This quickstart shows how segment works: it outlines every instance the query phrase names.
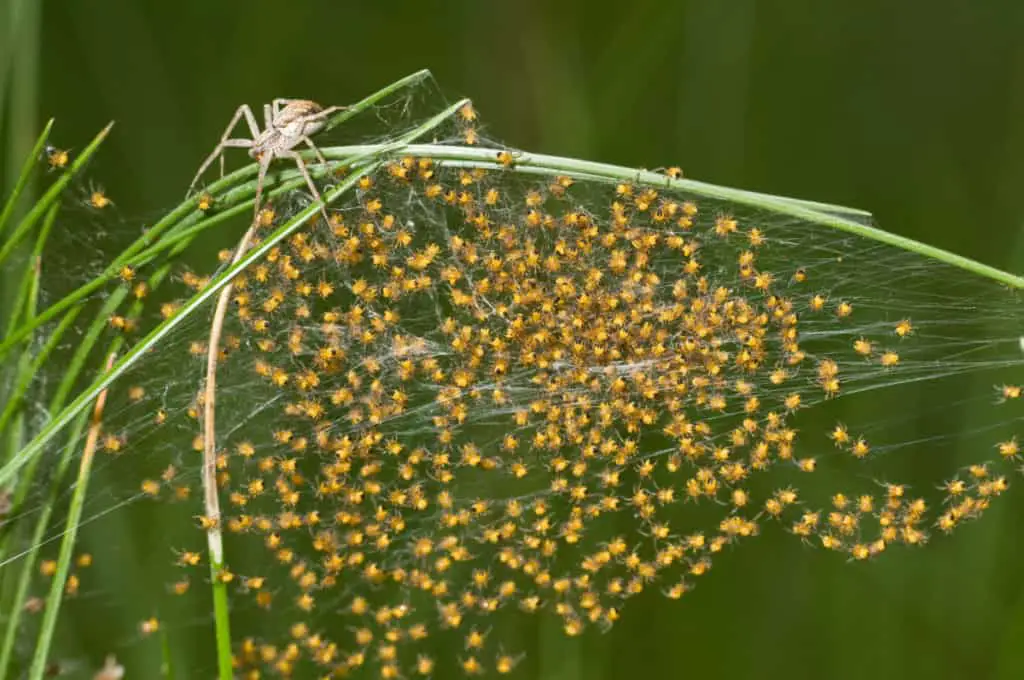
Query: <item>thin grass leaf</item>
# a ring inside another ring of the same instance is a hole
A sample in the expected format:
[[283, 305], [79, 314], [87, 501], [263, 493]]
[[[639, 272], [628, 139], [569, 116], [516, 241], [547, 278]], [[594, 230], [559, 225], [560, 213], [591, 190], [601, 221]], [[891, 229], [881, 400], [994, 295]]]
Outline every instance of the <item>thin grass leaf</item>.
[[[688, 192], [696, 195], [765, 210], [799, 219], [811, 224], [823, 226], [857, 235], [927, 257], [1004, 284], [1015, 289], [1024, 289], [1024, 278], [945, 250], [862, 223], [855, 218], [870, 218], [870, 213], [856, 209], [742, 190], [690, 180], [669, 178], [661, 174], [624, 167], [569, 158], [523, 152], [516, 152], [516, 171], [532, 171], [543, 175], [567, 174], [575, 178], [603, 178], [607, 181], [636, 182]], [[414, 156], [428, 157], [467, 167], [500, 168], [501, 164], [494, 161], [494, 150], [450, 145], [408, 145], [406, 152]], [[325, 158], [336, 160], [373, 153], [378, 147], [373, 144], [322, 148]]]
[[[57, 562], [57, 566], [46, 601], [43, 617], [29, 672], [29, 680], [42, 680], [46, 672], [50, 646], [64, 592], [81, 517], [100, 431], [107, 391], [103, 389], [97, 397], [79, 468], [79, 472], [71, 502]], [[106, 370], [109, 371], [116, 355], [110, 354], [106, 363]]]
[[[11, 316], [8, 320], [8, 334], [21, 318], [30, 319], [37, 313], [36, 305], [40, 276], [42, 250], [55, 221], [58, 210], [54, 205], [47, 215], [28, 263], [33, 266], [27, 267], [18, 288]], [[67, 326], [51, 335], [35, 357], [31, 356], [31, 348], [27, 347], [18, 362], [19, 368], [13, 383], [13, 389], [6, 393], [6, 403], [0, 414], [0, 433], [3, 433], [7, 422], [18, 408], [22, 398], [27, 391], [32, 377], [55, 347]], [[6, 453], [5, 458], [14, 453], [13, 447]]]
[[31, 547], [24, 554], [8, 555], [4, 553], [0, 563], [5, 563], [17, 559], [22, 561], [14, 590], [9, 604], [6, 608], [10, 613], [7, 619], [0, 654], [0, 677], [6, 677], [12, 661], [14, 649], [36, 567], [39, 549], [42, 547], [53, 511], [63, 490], [63, 481], [75, 450], [75, 445], [86, 425], [88, 413], [83, 412], [68, 431], [69, 440], [61, 457], [47, 500], [41, 507], [30, 541]]
[[28, 213], [0, 247], [0, 265], [10, 255], [14, 248], [29, 232], [33, 226], [59, 197], [70, 182], [85, 166], [88, 161], [97, 150], [113, 126], [112, 121], [97, 135], [75, 160], [71, 165], [34, 205]]
[[160, 632], [161, 640], [161, 657], [162, 661], [161, 668], [161, 677], [165, 680], [172, 680], [175, 676], [175, 670], [174, 657], [171, 650], [170, 642], [168, 633], [165, 628], [161, 628]]
[[0, 214], [0, 237], [2, 237], [17, 203], [29, 181], [31, 174], [44, 150], [51, 130], [55, 120], [51, 118], [46, 124], [30, 154], [26, 157], [18, 178]]
[[336, 115], [331, 117], [323, 131], [328, 131], [341, 124], [362, 112], [367, 110], [388, 96], [400, 90], [416, 84], [431, 77], [430, 69], [422, 69], [394, 82], [386, 87], [347, 107]]
[[4, 432], [8, 422], [21, 410], [22, 400], [30, 387], [33, 377], [40, 372], [52, 353], [58, 346], [64, 335], [78, 315], [80, 309], [73, 309], [64, 317], [35, 354], [27, 351], [20, 357], [18, 370], [13, 380], [14, 386], [12, 391], [7, 396], [7, 400], [0, 412], [0, 433]]
[[[23, 561], [12, 604], [4, 608], [12, 612], [0, 651], [0, 677], [4, 677], [10, 664], [16, 635], [37, 561], [37, 553], [41, 546], [53, 511], [65, 486], [66, 473], [76, 451], [75, 445], [85, 427], [87, 413], [83, 412], [70, 429], [68, 440], [51, 482], [49, 500], [42, 505], [27, 555], [19, 556]], [[120, 288], [111, 295], [97, 312], [77, 347], [76, 351], [68, 365], [48, 407], [48, 413], [54, 413], [61, 409], [107, 324], [107, 320], [123, 303], [128, 294], [127, 288]], [[18, 478], [18, 484], [13, 500], [14, 514], [20, 514], [25, 495], [31, 487], [39, 460], [37, 456]], [[172, 267], [168, 262], [148, 277], [152, 292], [157, 290], [169, 274]], [[81, 307], [75, 307], [67, 313], [53, 333], [52, 338], [60, 338], [81, 311]], [[137, 318], [143, 311], [143, 300], [136, 300], [126, 314], [127, 318]], [[117, 337], [106, 352], [107, 356], [116, 355], [124, 343], [123, 337]], [[5, 536], [0, 536], [0, 564], [14, 558], [6, 554], [4, 543]], [[180, 253], [179, 249], [170, 253], [171, 259]]]
[[[42, 505], [30, 543], [31, 548], [23, 555], [8, 555], [7, 534], [0, 535], [0, 563], [8, 563], [15, 559], [22, 559], [21, 569], [11, 601], [3, 603], [3, 609], [10, 612], [0, 652], [0, 677], [5, 677], [10, 665], [21, 618], [27, 600], [39, 550], [42, 546], [52, 513], [65, 487], [65, 478], [76, 449], [76, 445], [87, 422], [87, 412], [83, 412], [70, 428], [67, 443], [64, 447], [51, 482], [48, 501]], [[97, 313], [63, 373], [62, 380], [48, 405], [48, 413], [57, 412], [63, 407], [88, 358], [106, 325], [106, 320], [123, 302], [128, 292], [122, 288], [112, 294]], [[19, 475], [12, 500], [13, 516], [20, 516], [28, 492], [32, 486], [40, 460], [37, 456]], [[80, 307], [67, 313], [53, 334], [58, 339], [77, 317]]]

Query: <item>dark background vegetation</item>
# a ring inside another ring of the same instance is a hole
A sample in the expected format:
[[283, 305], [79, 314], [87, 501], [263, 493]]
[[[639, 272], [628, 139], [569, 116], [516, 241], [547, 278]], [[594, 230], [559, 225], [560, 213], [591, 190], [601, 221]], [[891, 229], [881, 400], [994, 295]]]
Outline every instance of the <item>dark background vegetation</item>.
[[[109, 119], [118, 121], [94, 168], [125, 219], [150, 220], [179, 202], [200, 160], [208, 153], [235, 107], [289, 95], [337, 105], [353, 101], [412, 71], [429, 67], [448, 98], [472, 97], [490, 135], [515, 147], [639, 167], [681, 165], [688, 177], [743, 188], [856, 206], [873, 211], [880, 226], [1009, 270], [1020, 271], [1024, 173], [1024, 4], [1018, 0], [817, 2], [532, 0], [420, 2], [190, 1], [168, 3], [104, 0], [99, 2], [23, 3], [27, 27], [3, 47], [19, 55], [20, 80], [8, 72], [9, 104], [3, 121], [6, 150], [28, 150], [43, 120], [56, 116], [55, 142], [80, 150]], [[611, 633], [564, 641], [556, 625], [539, 624], [532, 667], [545, 678], [968, 678], [1024, 677], [1024, 550], [1018, 547], [1023, 499], [1017, 488], [982, 520], [921, 550], [897, 549], [875, 564], [852, 564], [773, 531], [722, 558], [683, 601], [671, 602], [652, 592], [627, 605], [623, 619]], [[79, 606], [69, 612], [83, 639], [74, 653], [102, 660], [104, 626], [121, 613], [106, 607], [98, 618]], [[111, 543], [153, 545], [145, 559], [171, 560], [159, 545], [159, 516], [128, 522]], [[91, 575], [97, 592], [158, 587], [126, 579], [110, 566]], [[130, 661], [159, 653], [142, 640], [119, 655]], [[207, 623], [201, 619], [188, 630], [207, 649]]]

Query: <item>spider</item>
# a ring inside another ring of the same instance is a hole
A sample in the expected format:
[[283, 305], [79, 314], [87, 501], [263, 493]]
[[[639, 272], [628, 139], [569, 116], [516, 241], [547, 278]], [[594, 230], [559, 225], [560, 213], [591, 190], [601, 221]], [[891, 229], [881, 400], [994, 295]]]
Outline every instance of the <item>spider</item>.
[[[190, 186], [190, 193], [206, 169], [219, 157], [222, 177], [224, 173], [224, 149], [229, 148], [248, 148], [250, 156], [259, 162], [259, 169], [254, 211], [254, 222], [259, 210], [265, 176], [271, 162], [276, 158], [290, 158], [294, 160], [306, 181], [314, 197], [319, 203], [324, 219], [328, 218], [322, 198], [309, 174], [304, 161], [294, 148], [302, 141], [314, 152], [321, 163], [327, 162], [310, 138], [325, 127], [327, 119], [331, 114], [346, 107], [341, 106], [323, 107], [315, 102], [307, 100], [277, 98], [270, 104], [264, 104], [265, 128], [261, 131], [251, 108], [244, 104], [237, 109], [218, 145], [202, 164]], [[241, 118], [245, 119], [252, 135], [251, 139], [229, 137]]]

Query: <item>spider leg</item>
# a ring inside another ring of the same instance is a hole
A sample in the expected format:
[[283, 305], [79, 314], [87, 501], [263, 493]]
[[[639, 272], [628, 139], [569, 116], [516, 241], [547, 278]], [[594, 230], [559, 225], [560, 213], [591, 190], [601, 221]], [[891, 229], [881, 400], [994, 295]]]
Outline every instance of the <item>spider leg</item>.
[[338, 111], [343, 110], [348, 107], [342, 106], [331, 106], [308, 116], [308, 120], [318, 120], [326, 118], [334, 113]]
[[328, 117], [339, 111], [344, 110], [349, 107], [341, 106], [331, 106], [313, 115], [309, 116], [309, 120], [321, 120], [325, 121], [323, 125], [318, 128], [318, 131], [326, 126]]
[[325, 223], [329, 223], [329, 218], [326, 212], [326, 207], [322, 197], [316, 187], [309, 174], [305, 163], [299, 154], [294, 151], [290, 150], [279, 154], [279, 157], [293, 159], [304, 177], [314, 197], [320, 204], [320, 210], [325, 220]]
[[[324, 120], [338, 111], [348, 108], [344, 106], [332, 106], [321, 110], [314, 114], [309, 114], [303, 115], [307, 122]], [[288, 98], [278, 98], [273, 100], [270, 111], [272, 116], [272, 120], [276, 120], [284, 107], [299, 100]]]
[[263, 188], [265, 179], [269, 166], [273, 159], [272, 154], [265, 154], [260, 160], [257, 181], [257, 186], [254, 207], [253, 225], [257, 221], [261, 207], [261, 201]]
[[279, 115], [281, 108], [294, 100], [290, 98], [274, 98], [270, 106], [270, 110], [274, 118], [275, 118]]
[[[225, 148], [250, 148], [260, 131], [250, 107], [243, 104], [238, 108], [224, 132], [218, 145], [202, 164], [191, 184], [188, 193], [190, 194], [201, 176], [209, 166], [219, 157], [222, 177], [224, 171], [223, 152]], [[252, 135], [252, 139], [234, 139], [229, 136], [242, 118], [245, 119]]]
[[190, 186], [186, 196], [191, 195], [192, 191], [202, 175], [211, 164], [219, 157], [221, 162], [221, 176], [223, 176], [223, 154], [225, 149], [230, 148], [251, 148], [253, 144], [252, 140], [231, 138], [227, 139], [223, 139], [205, 161], [197, 172]]
[[[241, 105], [240, 110], [244, 116], [250, 131], [251, 138], [253, 145], [260, 138], [261, 132], [251, 108], [247, 105]], [[224, 171], [224, 159], [222, 154], [220, 160], [220, 171], [221, 177], [223, 177]]]
[[339, 111], [349, 108], [345, 106], [332, 106], [323, 110], [315, 116], [319, 118], [323, 117], [327, 117]]
[[325, 158], [322, 154], [318, 148], [311, 139], [307, 136], [302, 136], [301, 139], [313, 152], [316, 156], [318, 160], [321, 164], [326, 164], [327, 162]]

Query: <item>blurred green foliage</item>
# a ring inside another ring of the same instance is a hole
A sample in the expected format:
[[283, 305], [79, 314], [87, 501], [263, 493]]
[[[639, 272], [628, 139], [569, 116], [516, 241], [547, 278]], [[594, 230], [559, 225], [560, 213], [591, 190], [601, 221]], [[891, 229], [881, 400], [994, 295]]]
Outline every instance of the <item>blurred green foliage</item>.
[[[1024, 180], [1024, 5], [1017, 0], [847, 3], [714, 1], [612, 3], [595, 0], [418, 3], [268, 2], [225, 3], [106, 0], [100, 3], [45, 3], [38, 32], [38, 70], [7, 71], [3, 156], [18, 159], [38, 132], [23, 121], [38, 90], [33, 116], [57, 118], [55, 143], [79, 148], [112, 118], [119, 122], [94, 167], [123, 217], [145, 223], [176, 203], [235, 106], [288, 95], [341, 105], [414, 70], [429, 67], [450, 99], [472, 97], [492, 136], [517, 147], [643, 167], [681, 165], [687, 176], [716, 183], [861, 207], [872, 211], [882, 227], [1016, 272], [1024, 260], [1020, 194]], [[771, 531], [721, 560], [693, 593], [676, 603], [651, 592], [631, 602], [614, 631], [567, 641], [556, 622], [542, 620], [522, 633], [531, 671], [544, 678], [706, 677], [711, 678], [1016, 678], [1024, 675], [1024, 593], [1019, 576], [1024, 555], [1016, 536], [1024, 495], [1013, 489], [983, 520], [920, 550], [898, 550], [874, 564], [852, 564]], [[158, 510], [140, 505], [116, 520], [118, 561], [98, 560], [92, 586], [96, 599], [67, 607], [79, 639], [64, 629], [64, 644], [99, 664], [111, 646], [105, 622], [123, 615], [102, 605], [105, 590], [145, 597], [153, 573], [168, 573], [168, 537], [181, 535]], [[129, 667], [159, 654], [157, 640], [137, 641], [120, 655]], [[194, 611], [197, 659], [210, 648], [203, 611]], [[85, 546], [100, 555], [104, 545]]]

